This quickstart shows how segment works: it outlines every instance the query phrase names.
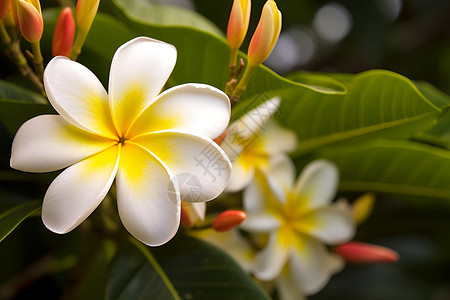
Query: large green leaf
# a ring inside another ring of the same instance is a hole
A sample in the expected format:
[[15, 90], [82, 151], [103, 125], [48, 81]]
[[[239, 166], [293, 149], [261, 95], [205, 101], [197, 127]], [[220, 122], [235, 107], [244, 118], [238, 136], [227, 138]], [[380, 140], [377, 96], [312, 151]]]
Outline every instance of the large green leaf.
[[19, 205], [12, 208], [0, 214], [0, 242], [8, 235], [24, 220], [31, 215], [38, 213], [40, 210], [41, 204], [37, 201], [31, 201]]
[[45, 104], [47, 101], [43, 96], [25, 88], [3, 80], [0, 80], [0, 99], [9, 99], [18, 100], [35, 103]]
[[338, 166], [340, 173], [340, 191], [369, 191], [406, 196], [412, 198], [441, 199], [450, 200], [450, 151], [411, 141], [391, 140], [380, 139], [372, 142], [339, 148], [332, 148], [318, 152], [318, 156], [331, 160]]
[[191, 237], [179, 234], [168, 243], [160, 247], [152, 248], [147, 247], [137, 242], [121, 246], [113, 263], [107, 289], [107, 299], [199, 299], [270, 299], [237, 264], [230, 257], [220, 250], [209, 244]]
[[106, 295], [106, 299], [159, 299], [163, 300], [176, 299], [180, 299], [179, 295], [153, 255], [149, 248], [137, 241], [133, 240], [132, 243], [123, 244], [119, 249], [114, 259], [107, 285]]
[[300, 95], [298, 99], [284, 99], [278, 117], [281, 123], [295, 130], [299, 138], [299, 144], [295, 154], [302, 153], [333, 144], [347, 142], [354, 142], [376, 138], [406, 138], [418, 132], [427, 130], [433, 126], [442, 111], [424, 97], [412, 82], [398, 74], [382, 70], [373, 70], [356, 75], [352, 81], [348, 83], [348, 93], [344, 95], [328, 95], [315, 93], [308, 91]]
[[[178, 51], [177, 65], [172, 75], [175, 84], [190, 82], [198, 82], [210, 84], [223, 90], [228, 79], [229, 49], [225, 39], [191, 26], [164, 21], [166, 18], [171, 21], [173, 12], [171, 7], [166, 7], [156, 21], [154, 17], [153, 5], [149, 2], [144, 2], [140, 0], [112, 0], [114, 13], [133, 29], [136, 33], [156, 38], [175, 45]], [[322, 78], [315, 80], [312, 76], [307, 84], [299, 83], [289, 80], [277, 75], [265, 67], [260, 67], [256, 72], [245, 94], [247, 98], [263, 91], [281, 89], [296, 88], [300, 91], [309, 90], [325, 93], [344, 93], [346, 88], [336, 81], [331, 83]], [[321, 85], [325, 82], [325, 86]]]
[[50, 113], [56, 113], [51, 106], [47, 104], [40, 104], [21, 101], [9, 100], [0, 99], [0, 121], [11, 135], [13, 136], [21, 124], [33, 117], [41, 114]]
[[252, 280], [234, 260], [221, 250], [210, 244], [192, 237], [179, 234], [165, 246], [152, 249], [152, 251], [172, 282], [182, 298], [187, 299], [221, 299], [225, 300], [232, 299], [270, 299], [266, 293]]

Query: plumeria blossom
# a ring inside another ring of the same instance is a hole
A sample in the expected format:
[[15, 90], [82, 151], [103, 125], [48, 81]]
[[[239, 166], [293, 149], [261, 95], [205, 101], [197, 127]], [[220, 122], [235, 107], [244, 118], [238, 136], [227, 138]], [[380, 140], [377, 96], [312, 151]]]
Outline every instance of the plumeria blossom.
[[[43, 223], [55, 233], [68, 233], [86, 219], [105, 197], [115, 178], [119, 216], [124, 226], [131, 234], [143, 243], [154, 246], [163, 244], [173, 237], [179, 226], [180, 220], [181, 200], [201, 202], [213, 199], [221, 193], [228, 180], [231, 165], [226, 155], [212, 140], [224, 131], [229, 121], [230, 105], [228, 97], [218, 89], [202, 84], [184, 84], [167, 90], [159, 94], [175, 65], [177, 53], [174, 46], [149, 38], [139, 37], [121, 46], [113, 57], [110, 73], [108, 94], [93, 73], [84, 66], [67, 58], [59, 56], [50, 61], [44, 73], [44, 86], [50, 102], [59, 115], [40, 115], [24, 123], [16, 134], [12, 148], [11, 166], [16, 169], [31, 172], [48, 172], [66, 168], [50, 185], [45, 195], [42, 210]], [[179, 184], [176, 175], [190, 173], [199, 183], [201, 192], [192, 197], [189, 185]], [[204, 172], [211, 163], [215, 166]]]
[[251, 233], [269, 233], [269, 238], [266, 246], [255, 257], [253, 271], [254, 275], [261, 280], [274, 280], [285, 270], [288, 276], [295, 284], [299, 292], [307, 295], [315, 293], [325, 285], [335, 268], [330, 265], [329, 253], [324, 244], [333, 245], [341, 244], [351, 239], [354, 233], [354, 225], [351, 212], [330, 204], [337, 190], [338, 172], [335, 166], [328, 161], [320, 160], [310, 163], [303, 171], [298, 180], [294, 182], [295, 169], [291, 161], [279, 155], [277, 160], [273, 160], [274, 165], [270, 169], [271, 173], [266, 177], [259, 171], [256, 178], [244, 192], [243, 199], [247, 218], [240, 226]]
[[295, 149], [297, 142], [296, 137], [294, 133], [281, 127], [274, 121], [270, 120], [279, 107], [281, 100], [277, 96], [265, 102], [249, 112], [234, 122], [229, 126], [227, 135], [220, 145], [231, 159], [233, 167], [231, 177], [226, 189], [227, 191], [232, 192], [244, 189], [251, 181], [254, 178], [255, 170], [267, 170], [269, 166], [269, 161], [278, 155], [282, 155]]

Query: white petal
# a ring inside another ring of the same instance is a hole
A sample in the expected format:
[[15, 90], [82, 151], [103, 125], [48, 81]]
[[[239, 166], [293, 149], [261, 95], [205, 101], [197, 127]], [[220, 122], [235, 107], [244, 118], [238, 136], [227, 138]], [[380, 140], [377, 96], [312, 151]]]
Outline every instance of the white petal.
[[255, 170], [254, 167], [251, 167], [244, 165], [242, 160], [238, 159], [232, 163], [232, 169], [230, 178], [228, 183], [226, 187], [226, 192], [236, 192], [241, 190], [248, 186], [251, 181], [254, 177]]
[[312, 211], [302, 217], [299, 223], [306, 227], [305, 232], [330, 245], [335, 245], [347, 242], [354, 236], [355, 230], [355, 226], [351, 214], [344, 212], [338, 208], [332, 207], [323, 207]]
[[259, 252], [257, 254], [254, 261], [253, 272], [256, 277], [261, 280], [272, 280], [279, 276], [288, 258], [289, 250], [290, 246], [283, 241], [278, 240], [282, 237], [278, 233], [280, 232], [273, 232], [269, 238], [268, 244]]
[[138, 145], [128, 141], [122, 148], [120, 164], [116, 179], [117, 191], [117, 201], [120, 218], [124, 226], [135, 238], [148, 245], [152, 246], [156, 246], [164, 244], [174, 236], [178, 229], [180, 221], [180, 210], [181, 206], [177, 182], [165, 165], [151, 154], [150, 152]]
[[182, 207], [181, 220], [183, 225], [190, 226], [194, 226], [203, 222], [205, 218], [206, 208], [206, 203], [204, 202], [190, 202], [182, 201]]
[[315, 293], [322, 289], [328, 281], [332, 273], [329, 267], [327, 258], [328, 254], [326, 248], [318, 241], [312, 238], [303, 237], [302, 240], [302, 244], [292, 248], [289, 261], [289, 266], [290, 278], [297, 283], [296, 284], [307, 296]]
[[41, 115], [29, 120], [20, 127], [14, 139], [12, 147], [11, 166], [16, 169], [29, 172], [48, 172], [57, 170], [68, 166], [78, 161], [110, 147], [116, 143], [115, 141], [97, 136], [82, 130], [68, 122], [58, 115]]
[[296, 148], [297, 144], [297, 137], [293, 131], [283, 128], [274, 121], [270, 121], [263, 127], [261, 129], [259, 133], [260, 139], [262, 140], [263, 146], [266, 152], [270, 155], [275, 155], [281, 153], [287, 153], [292, 151]]
[[269, 168], [265, 170], [262, 170], [265, 174], [268, 183], [273, 193], [277, 196], [281, 203], [285, 203], [287, 195], [291, 190], [293, 186], [295, 178], [295, 167], [291, 159], [287, 155], [279, 154], [269, 159]]
[[229, 122], [231, 109], [229, 100], [226, 94], [219, 90], [211, 86], [203, 84], [185, 84], [177, 86], [166, 91], [159, 96], [155, 102], [148, 106], [145, 110], [138, 118], [131, 128], [127, 136], [132, 137], [141, 134], [162, 130], [181, 130], [192, 134], [206, 136], [213, 139], [223, 133], [227, 127]]
[[301, 290], [294, 280], [289, 276], [289, 269], [287, 266], [283, 271], [281, 275], [276, 279], [276, 284], [277, 290], [280, 295], [280, 299], [287, 300], [306, 300], [306, 298]]
[[170, 170], [177, 178], [179, 185], [182, 201], [198, 202], [207, 201], [216, 198], [224, 189], [230, 176], [231, 170], [231, 164], [228, 158], [220, 147], [209, 138], [193, 135], [179, 131], [164, 131], [140, 136], [133, 141], [141, 145], [154, 154], [167, 165]]
[[257, 215], [248, 214], [246, 218], [240, 226], [245, 230], [252, 232], [261, 233], [270, 232], [280, 227], [280, 221], [272, 215], [268, 213], [255, 214]]
[[44, 74], [44, 83], [46, 92], [50, 102], [57, 112], [64, 118], [76, 126], [89, 132], [111, 138], [116, 138], [116, 134], [110, 113], [108, 96], [104, 88], [101, 83], [91, 71], [82, 65], [65, 57], [58, 56], [51, 60], [46, 67]]
[[330, 162], [325, 160], [317, 160], [308, 164], [302, 172], [294, 188], [294, 193], [303, 197], [305, 197], [307, 207], [314, 208], [330, 204], [337, 190], [338, 184], [338, 179], [339, 175], [336, 166]]
[[42, 218], [46, 227], [57, 233], [65, 233], [71, 231], [88, 217], [101, 202], [108, 192], [112, 184], [117, 170], [118, 164], [119, 152], [118, 147], [111, 147], [111, 148], [79, 162], [71, 166], [65, 170], [53, 181], [48, 189], [44, 198], [42, 210]]
[[247, 139], [256, 134], [257, 134], [264, 125], [273, 115], [278, 109], [281, 102], [281, 99], [278, 97], [274, 97], [263, 103], [262, 104], [246, 113], [240, 118], [234, 122], [230, 125], [229, 132], [239, 135], [242, 138]]
[[244, 211], [248, 214], [258, 214], [262, 213], [265, 209], [265, 200], [266, 196], [265, 192], [263, 188], [264, 183], [263, 179], [258, 176], [257, 180], [253, 180], [243, 192], [243, 203]]
[[110, 71], [109, 86], [110, 103], [112, 112], [116, 127], [121, 136], [125, 134], [130, 125], [148, 104], [153, 101], [160, 92], [175, 66], [177, 54], [174, 46], [160, 41], [144, 37], [139, 37], [122, 45], [116, 52], [113, 58]]

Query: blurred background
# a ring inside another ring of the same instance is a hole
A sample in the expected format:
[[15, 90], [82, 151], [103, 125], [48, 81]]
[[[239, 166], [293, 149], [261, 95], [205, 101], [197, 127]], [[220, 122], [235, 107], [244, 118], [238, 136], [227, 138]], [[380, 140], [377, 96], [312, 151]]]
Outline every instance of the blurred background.
[[[299, 70], [340, 73], [356, 73], [371, 69], [387, 69], [401, 74], [413, 80], [427, 81], [450, 95], [450, 0], [351, 0], [339, 1], [303, 0], [277, 0], [277, 5], [283, 16], [283, 28], [277, 45], [265, 64], [281, 75]], [[370, 218], [359, 227], [355, 240], [387, 246], [400, 253], [400, 262], [388, 265], [347, 265], [342, 272], [333, 276], [326, 288], [309, 299], [418, 299], [445, 300], [450, 298], [450, 206], [426, 203], [412, 205], [404, 199], [382, 198], [376, 200], [375, 208]], [[39, 270], [41, 266], [29, 265], [36, 259], [67, 240], [64, 248], [59, 247], [61, 252], [68, 251], [77, 246], [74, 232], [64, 236], [56, 236], [44, 229], [40, 218], [31, 218], [19, 226], [16, 233], [8, 237], [6, 242], [0, 244], [0, 255], [3, 259], [0, 275], [0, 291], [6, 284], [14, 284], [11, 278], [16, 271], [27, 267]], [[225, 33], [233, 0], [146, 0], [163, 4], [176, 5], [197, 11], [213, 22]], [[30, 299], [37, 290], [49, 299], [54, 299], [60, 285], [55, 279], [46, 278], [20, 295], [19, 299]], [[252, 33], [256, 27], [265, 0], [253, 0], [251, 22], [248, 35], [242, 48], [245, 52]], [[56, 5], [61, 1], [41, 1], [44, 7]], [[0, 188], [0, 197], [5, 200], [13, 197]], [[3, 146], [2, 153], [8, 153], [8, 143]], [[351, 201], [359, 195], [344, 195]], [[8, 165], [8, 156], [1, 163]], [[22, 186], [18, 184], [16, 188], [20, 190]], [[15, 188], [8, 185], [8, 190]]]

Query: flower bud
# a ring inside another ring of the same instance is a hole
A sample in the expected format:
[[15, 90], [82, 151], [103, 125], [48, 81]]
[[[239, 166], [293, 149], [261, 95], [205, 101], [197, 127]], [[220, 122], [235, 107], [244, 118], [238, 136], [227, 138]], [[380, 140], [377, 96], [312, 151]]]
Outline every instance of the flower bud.
[[206, 203], [202, 202], [190, 202], [182, 201], [181, 204], [182, 205], [181, 212], [181, 217], [180, 224], [186, 227], [191, 227], [199, 224], [204, 221], [205, 217], [206, 207]]
[[23, 37], [30, 43], [34, 43], [39, 42], [41, 38], [43, 33], [43, 20], [41, 15], [39, 2], [37, 2], [37, 7], [33, 4], [24, 0], [17, 0], [17, 15], [19, 27]]
[[100, 0], [78, 0], [76, 8], [76, 22], [78, 29], [79, 30], [83, 32], [88, 32], [92, 24], [97, 12]]
[[360, 224], [364, 222], [370, 215], [373, 209], [373, 207], [375, 199], [375, 195], [372, 193], [366, 193], [356, 199], [352, 206], [352, 212], [354, 219], [357, 224]]
[[56, 56], [60, 55], [68, 57], [72, 48], [75, 31], [75, 22], [73, 17], [71, 8], [66, 6], [61, 12], [57, 21], [53, 37], [52, 46], [52, 55]]
[[248, 50], [248, 61], [249, 65], [256, 66], [264, 62], [272, 51], [278, 39], [281, 29], [282, 19], [281, 12], [277, 8], [276, 3], [272, 0], [268, 0], [264, 6], [259, 22], [250, 42]]
[[249, 25], [251, 6], [251, 0], [234, 0], [232, 8], [229, 19], [227, 30], [227, 40], [229, 45], [231, 49], [239, 49], [245, 37]]
[[344, 258], [347, 262], [358, 263], [390, 263], [398, 261], [399, 257], [398, 253], [388, 248], [380, 246], [365, 243], [357, 242], [351, 242], [334, 247], [334, 249], [337, 254]]
[[228, 129], [226, 129], [221, 135], [214, 139], [214, 142], [220, 146], [223, 141], [224, 141], [228, 134]]
[[5, 14], [2, 19], [2, 21], [6, 27], [7, 26], [15, 27], [17, 23], [13, 13], [13, 5], [11, 4], [7, 10]]
[[228, 210], [219, 214], [213, 223], [213, 228], [217, 231], [219, 232], [228, 231], [238, 226], [244, 221], [246, 217], [246, 213], [242, 211], [236, 210]]
[[0, 21], [5, 16], [10, 6], [11, 0], [0, 0]]

